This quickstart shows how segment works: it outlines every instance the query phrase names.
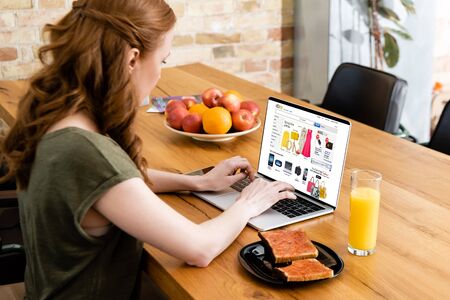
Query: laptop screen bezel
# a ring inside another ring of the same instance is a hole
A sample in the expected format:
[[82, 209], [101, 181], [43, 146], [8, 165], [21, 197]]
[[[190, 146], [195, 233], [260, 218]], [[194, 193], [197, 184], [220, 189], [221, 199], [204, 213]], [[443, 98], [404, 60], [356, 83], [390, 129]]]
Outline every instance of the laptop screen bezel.
[[[336, 209], [338, 205], [341, 186], [344, 172], [347, 153], [350, 139], [351, 129], [351, 121], [337, 117], [326, 113], [308, 108], [294, 103], [283, 100], [273, 97], [269, 97], [267, 103], [266, 107], [265, 116], [267, 116], [267, 112], [269, 105], [269, 101], [272, 101], [298, 109], [320, 116], [336, 121], [345, 125], [349, 126], [348, 130], [348, 134], [345, 148], [344, 159], [342, 166], [340, 179], [339, 180], [338, 190], [337, 194], [336, 205], [332, 205], [296, 189], [295, 192], [300, 195], [300, 196], [309, 200], [318, 202], [329, 207]], [[266, 117], [264, 120], [263, 129], [260, 145], [258, 161], [258, 165], [257, 172], [258, 176], [271, 180], [275, 180], [267, 175], [260, 172], [260, 167], [259, 163], [261, 159], [261, 155], [265, 130], [265, 125], [266, 121]]]

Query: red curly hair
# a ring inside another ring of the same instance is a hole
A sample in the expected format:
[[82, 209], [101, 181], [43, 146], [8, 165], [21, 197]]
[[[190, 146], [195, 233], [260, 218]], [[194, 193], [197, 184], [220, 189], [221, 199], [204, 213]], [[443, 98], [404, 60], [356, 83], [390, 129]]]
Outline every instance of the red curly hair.
[[31, 79], [29, 89], [19, 103], [17, 120], [1, 144], [2, 155], [8, 166], [9, 173], [0, 180], [5, 181], [16, 177], [19, 189], [26, 189], [30, 178], [31, 169], [39, 141], [52, 125], [69, 115], [82, 111], [88, 114], [96, 124], [101, 134], [107, 135], [118, 143], [129, 155], [141, 172], [146, 182], [150, 183], [146, 170], [147, 164], [145, 159], [141, 154], [141, 141], [134, 131], [133, 126], [139, 101], [128, 70], [127, 54], [130, 49], [137, 48], [143, 57], [155, 50], [160, 44], [165, 34], [174, 26], [176, 19], [173, 11], [164, 0], [79, 0], [73, 2], [73, 9], [55, 25], [46, 24], [43, 31], [49, 34], [50, 39], [48, 44], [40, 48], [39, 57], [44, 66]]

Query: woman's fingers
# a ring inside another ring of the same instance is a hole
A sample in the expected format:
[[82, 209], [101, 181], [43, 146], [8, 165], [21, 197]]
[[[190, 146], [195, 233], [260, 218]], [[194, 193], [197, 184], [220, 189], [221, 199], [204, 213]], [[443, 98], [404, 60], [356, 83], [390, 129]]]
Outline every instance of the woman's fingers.
[[228, 175], [228, 179], [230, 183], [229, 185], [231, 185], [236, 182], [244, 179], [247, 177], [247, 174], [243, 172], [240, 172], [233, 175], [229, 176]]
[[286, 190], [290, 191], [294, 191], [295, 190], [293, 186], [285, 182], [277, 181], [275, 181], [271, 183], [281, 191]]
[[260, 178], [257, 178], [253, 183], [248, 186], [242, 191], [241, 198], [249, 207], [254, 213], [253, 216], [258, 215], [266, 210], [281, 199], [295, 199], [296, 195], [293, 193], [294, 189], [290, 184], [278, 181], [271, 182]]
[[249, 180], [253, 181], [254, 179], [254, 171], [249, 161], [245, 158], [239, 157], [241, 156], [232, 157], [229, 161], [234, 174], [243, 173], [251, 179]]
[[284, 199], [295, 199], [298, 197], [291, 191], [283, 191], [279, 193], [279, 197], [278, 201]]
[[209, 190], [220, 190], [228, 187], [238, 181], [248, 177], [252, 182], [254, 178], [254, 171], [249, 161], [245, 158], [239, 156], [235, 156], [222, 161], [214, 167], [211, 171], [204, 175], [205, 180], [208, 182], [206, 189]]

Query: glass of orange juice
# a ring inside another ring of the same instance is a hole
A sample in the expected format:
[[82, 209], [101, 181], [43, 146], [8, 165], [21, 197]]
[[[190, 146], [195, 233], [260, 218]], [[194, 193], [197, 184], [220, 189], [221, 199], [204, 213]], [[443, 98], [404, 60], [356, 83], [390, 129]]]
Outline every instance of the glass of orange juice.
[[380, 173], [369, 170], [352, 170], [351, 175], [350, 213], [349, 228], [349, 234], [348, 251], [354, 255], [363, 256], [367, 256], [373, 254], [375, 250], [377, 235], [378, 220], [380, 201], [380, 191], [382, 176]]

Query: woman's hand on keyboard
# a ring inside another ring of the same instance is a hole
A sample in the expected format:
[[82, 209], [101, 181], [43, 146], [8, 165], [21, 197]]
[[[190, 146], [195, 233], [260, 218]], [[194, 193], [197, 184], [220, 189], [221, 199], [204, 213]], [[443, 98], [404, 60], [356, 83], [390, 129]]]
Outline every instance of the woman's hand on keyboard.
[[212, 191], [220, 191], [238, 181], [243, 179], [247, 177], [253, 182], [255, 174], [252, 167], [247, 159], [239, 156], [236, 156], [222, 161], [218, 164], [209, 172], [202, 176], [204, 182], [204, 186], [203, 190]]
[[277, 202], [282, 199], [296, 199], [296, 195], [293, 193], [294, 189], [293, 186], [287, 183], [278, 181], [269, 181], [259, 178], [254, 180], [250, 185], [243, 189], [241, 194], [237, 201], [243, 201], [239, 204], [243, 205], [245, 202], [245, 211], [248, 211], [250, 214], [249, 218], [254, 217], [260, 214], [268, 209]]

